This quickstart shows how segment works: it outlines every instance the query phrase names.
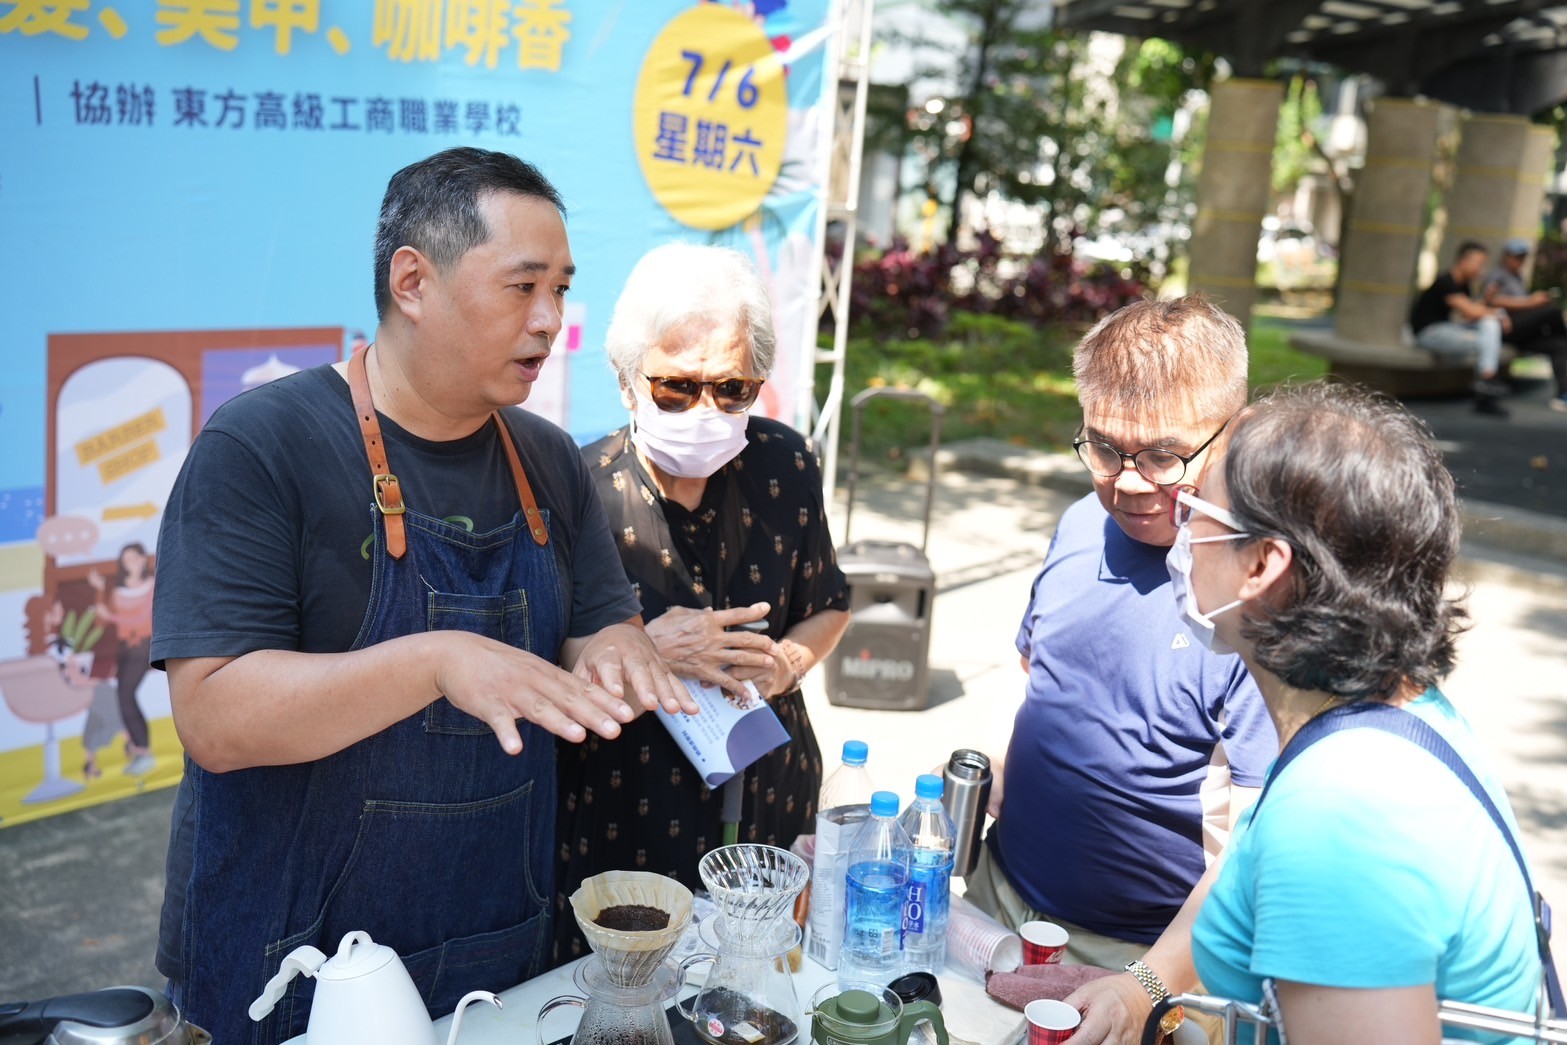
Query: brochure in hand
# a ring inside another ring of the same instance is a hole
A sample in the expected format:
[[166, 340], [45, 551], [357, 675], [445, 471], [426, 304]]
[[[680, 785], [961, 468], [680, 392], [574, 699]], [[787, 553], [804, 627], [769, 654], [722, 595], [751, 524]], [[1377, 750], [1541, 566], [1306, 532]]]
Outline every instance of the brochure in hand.
[[789, 735], [771, 708], [749, 681], [745, 683], [746, 696], [740, 697], [698, 680], [682, 679], [701, 713], [694, 716], [657, 710], [656, 714], [708, 786], [717, 788], [768, 752], [788, 741]]

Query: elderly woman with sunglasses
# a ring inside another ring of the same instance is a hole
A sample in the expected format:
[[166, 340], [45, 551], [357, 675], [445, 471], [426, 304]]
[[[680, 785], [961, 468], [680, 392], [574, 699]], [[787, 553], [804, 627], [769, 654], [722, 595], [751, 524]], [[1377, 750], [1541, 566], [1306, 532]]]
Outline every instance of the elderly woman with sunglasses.
[[[750, 686], [769, 701], [792, 739], [745, 770], [737, 839], [788, 847], [800, 833], [812, 831], [823, 762], [800, 692], [801, 678], [834, 648], [847, 625], [847, 585], [828, 532], [819, 469], [809, 442], [785, 424], [751, 413], [773, 364], [775, 343], [769, 294], [749, 260], [731, 249], [670, 243], [648, 252], [635, 267], [617, 303], [607, 336], [607, 352], [631, 416], [630, 424], [583, 450], [604, 504], [628, 575], [639, 595], [648, 633], [675, 674], [712, 683], [741, 698]], [[608, 869], [647, 869], [698, 887], [697, 864], [702, 853], [723, 843], [722, 794], [708, 789], [659, 722], [645, 715], [614, 741], [561, 749], [559, 911], [582, 878]], [[557, 961], [584, 953], [573, 918], [557, 917]]]
[[[1290, 1045], [1439, 1042], [1438, 998], [1514, 1010], [1532, 1010], [1542, 971], [1527, 878], [1504, 833], [1516, 831], [1508, 801], [1469, 727], [1436, 685], [1451, 668], [1465, 613], [1445, 592], [1461, 531], [1454, 485], [1426, 428], [1394, 402], [1339, 386], [1318, 385], [1276, 395], [1249, 408], [1233, 422], [1226, 456], [1206, 472], [1201, 491], [1181, 489], [1172, 510], [1179, 531], [1168, 561], [1185, 619], [1203, 644], [1239, 651], [1262, 693], [1284, 747], [1261, 797], [1231, 842], [1192, 932], [1195, 967], [1210, 993], [1255, 1003], [1272, 992]], [[1435, 753], [1445, 746], [1494, 806], [1494, 814]]]

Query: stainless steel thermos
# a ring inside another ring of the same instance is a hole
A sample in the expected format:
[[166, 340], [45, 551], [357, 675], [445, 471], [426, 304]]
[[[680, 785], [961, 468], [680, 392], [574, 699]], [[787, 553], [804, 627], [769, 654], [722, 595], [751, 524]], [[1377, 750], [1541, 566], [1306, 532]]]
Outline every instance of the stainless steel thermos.
[[955, 750], [943, 772], [944, 782], [943, 803], [955, 826], [953, 876], [966, 876], [974, 870], [978, 860], [992, 776], [989, 758], [981, 752], [969, 749]]

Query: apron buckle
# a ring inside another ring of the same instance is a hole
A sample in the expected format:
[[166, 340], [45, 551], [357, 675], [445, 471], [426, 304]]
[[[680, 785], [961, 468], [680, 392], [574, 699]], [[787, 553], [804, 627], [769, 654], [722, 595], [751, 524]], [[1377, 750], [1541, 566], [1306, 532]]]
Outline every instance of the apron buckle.
[[376, 474], [373, 479], [376, 505], [383, 515], [403, 515], [406, 510], [403, 501], [398, 478], [393, 474]]

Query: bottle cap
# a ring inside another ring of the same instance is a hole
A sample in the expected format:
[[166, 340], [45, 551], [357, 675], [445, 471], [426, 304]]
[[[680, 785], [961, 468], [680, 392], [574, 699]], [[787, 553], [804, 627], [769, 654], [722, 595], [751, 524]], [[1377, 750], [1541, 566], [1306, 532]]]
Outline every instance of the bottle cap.
[[938, 800], [943, 797], [944, 789], [944, 782], [941, 777], [931, 774], [922, 774], [917, 777], [915, 792], [917, 798]]
[[899, 798], [895, 793], [888, 791], [878, 791], [873, 794], [870, 806], [872, 815], [878, 817], [896, 817], [899, 809]]
[[904, 1005], [911, 1005], [921, 1001], [929, 1001], [939, 1008], [943, 1000], [937, 978], [927, 971], [916, 971], [907, 974], [892, 982], [888, 989], [898, 996]]
[[842, 749], [842, 763], [851, 766], [862, 766], [866, 764], [868, 755], [868, 747], [865, 742], [857, 740], [849, 740], [844, 742]]

